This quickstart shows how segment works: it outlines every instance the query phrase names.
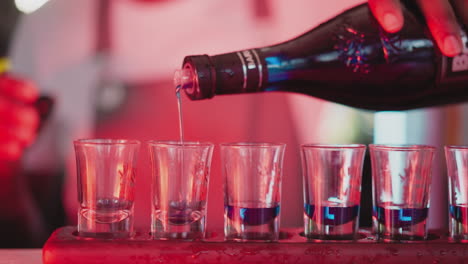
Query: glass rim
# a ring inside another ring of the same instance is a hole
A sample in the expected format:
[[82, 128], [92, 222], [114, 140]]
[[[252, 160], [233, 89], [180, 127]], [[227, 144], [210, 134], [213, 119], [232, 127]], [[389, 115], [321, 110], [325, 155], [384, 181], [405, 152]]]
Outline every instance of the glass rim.
[[305, 144], [301, 144], [301, 148], [305, 148], [324, 149], [365, 149], [367, 145], [363, 144], [321, 144], [311, 143], [307, 143]]
[[446, 145], [444, 148], [447, 150], [468, 150], [468, 145]]
[[214, 146], [214, 144], [210, 142], [198, 141], [186, 141], [166, 140], [149, 140], [145, 142], [148, 146], [157, 147], [201, 147], [206, 146], [204, 147], [210, 146]]
[[83, 145], [81, 146], [90, 145], [139, 145], [142, 143], [138, 140], [132, 139], [121, 139], [101, 138], [86, 138], [84, 139], [77, 139], [73, 141], [74, 145]]
[[225, 143], [220, 143], [220, 146], [223, 147], [255, 147], [260, 148], [279, 147], [285, 147], [286, 145], [286, 143], [273, 142], [227, 142]]
[[379, 150], [400, 151], [408, 151], [427, 150], [435, 150], [436, 148], [435, 146], [422, 144], [369, 144], [369, 148], [372, 150]]

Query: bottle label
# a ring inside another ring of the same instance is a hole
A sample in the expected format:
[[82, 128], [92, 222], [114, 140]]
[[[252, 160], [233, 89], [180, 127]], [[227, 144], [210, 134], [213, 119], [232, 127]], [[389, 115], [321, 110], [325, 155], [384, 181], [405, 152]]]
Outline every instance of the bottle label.
[[242, 56], [244, 57], [247, 68], [248, 70], [257, 68], [256, 64], [254, 60], [254, 51], [247, 50], [243, 50], [245, 51], [242, 51]]
[[466, 47], [464, 47], [462, 54], [460, 54], [452, 58], [450, 58], [451, 72], [456, 72], [467, 71], [468, 69], [468, 48]]
[[444, 57], [442, 61], [442, 68], [441, 83], [445, 83], [458, 82], [462, 79], [468, 79], [468, 37], [463, 29], [461, 34], [464, 47], [462, 53], [452, 58], [450, 57]]
[[464, 71], [468, 70], [468, 54], [462, 54], [452, 59], [452, 72], [457, 72]]
[[255, 48], [250, 50], [245, 50], [237, 52], [239, 58], [242, 65], [243, 77], [244, 75], [243, 82], [243, 89], [245, 90], [260, 89], [262, 85], [263, 81], [263, 66], [259, 56]]

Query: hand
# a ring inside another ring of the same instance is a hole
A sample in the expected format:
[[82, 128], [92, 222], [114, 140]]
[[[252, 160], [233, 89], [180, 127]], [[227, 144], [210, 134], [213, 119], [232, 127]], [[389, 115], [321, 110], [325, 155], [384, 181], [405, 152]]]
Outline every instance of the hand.
[[17, 161], [21, 156], [25, 147], [31, 144], [35, 140], [36, 132], [39, 122], [39, 115], [33, 104], [38, 97], [38, 90], [35, 85], [28, 81], [10, 76], [6, 74], [1, 74], [0, 77], [0, 160], [7, 161]]
[[[463, 46], [460, 33], [461, 29], [457, 21], [457, 14], [463, 22], [468, 22], [468, 1], [464, 0], [411, 0], [416, 2], [424, 15], [429, 29], [439, 48], [444, 55], [452, 57], [463, 52]], [[368, 0], [369, 7], [376, 18], [385, 30], [392, 33], [399, 31], [402, 27], [404, 23], [400, 0]]]

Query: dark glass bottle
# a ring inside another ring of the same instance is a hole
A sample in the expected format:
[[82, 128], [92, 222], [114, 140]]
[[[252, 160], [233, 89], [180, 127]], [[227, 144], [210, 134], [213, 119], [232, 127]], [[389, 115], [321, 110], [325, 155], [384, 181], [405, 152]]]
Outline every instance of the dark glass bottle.
[[276, 45], [212, 56], [205, 55], [187, 56], [184, 60], [182, 69], [176, 73], [175, 81], [192, 100], [207, 99], [217, 95], [277, 91], [296, 92], [355, 107], [376, 110], [398, 110], [468, 101], [468, 52], [453, 58], [443, 56], [434, 43], [420, 15], [415, 11], [404, 10], [405, 25], [401, 31], [396, 34], [391, 34], [384, 31], [372, 15], [366, 3], [346, 11], [297, 38]]

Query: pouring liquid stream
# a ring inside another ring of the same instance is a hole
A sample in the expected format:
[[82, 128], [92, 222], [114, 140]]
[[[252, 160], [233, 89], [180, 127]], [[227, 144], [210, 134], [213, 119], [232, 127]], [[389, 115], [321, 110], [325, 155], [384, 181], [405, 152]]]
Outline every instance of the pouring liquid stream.
[[[178, 154], [180, 163], [180, 173], [183, 174], [185, 169], [184, 163], [185, 141], [184, 131], [183, 118], [183, 111], [181, 94], [184, 89], [188, 87], [187, 85], [191, 82], [192, 77], [189, 71], [176, 70], [174, 77], [175, 95], [176, 93], [177, 100], [179, 119], [179, 138], [180, 150]], [[182, 196], [180, 199], [183, 200]]]
[[176, 86], [176, 94], [178, 107], [179, 121], [179, 142], [181, 146], [180, 150], [182, 150], [177, 154], [179, 155], [180, 163], [180, 173], [184, 174], [184, 138], [183, 117], [182, 104], [181, 95], [182, 85], [180, 84]]
[[183, 122], [182, 105], [181, 96], [182, 84], [181, 86], [180, 84], [176, 86], [176, 94], [178, 107], [179, 121], [179, 140], [182, 146], [183, 146], [184, 142], [184, 133]]

